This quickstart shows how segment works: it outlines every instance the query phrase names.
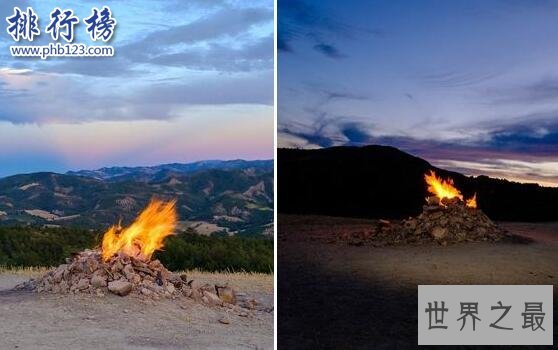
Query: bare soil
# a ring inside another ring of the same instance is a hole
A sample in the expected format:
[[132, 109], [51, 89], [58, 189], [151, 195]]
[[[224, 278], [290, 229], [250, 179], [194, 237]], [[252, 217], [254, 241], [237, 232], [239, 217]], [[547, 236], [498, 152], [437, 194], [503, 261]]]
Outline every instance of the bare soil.
[[[532, 237], [536, 242], [529, 244], [495, 243], [461, 243], [444, 247], [436, 244], [415, 246], [382, 247], [354, 246], [335, 242], [330, 237], [365, 228], [371, 221], [367, 220], [309, 216], [279, 215], [278, 240], [278, 344], [280, 349], [417, 349], [417, 284], [558, 284], [558, 223], [539, 224], [499, 223], [513, 233]], [[464, 346], [463, 350], [479, 347]], [[555, 326], [555, 345], [557, 340]]]
[[[55, 295], [11, 290], [16, 284], [29, 278], [34, 273], [4, 271], [0, 276], [0, 349], [190, 349], [273, 349], [273, 312], [252, 310], [241, 316], [227, 308], [205, 306], [190, 300], [175, 300], [143, 301], [133, 296], [123, 297], [112, 295], [97, 298], [89, 295]], [[245, 289], [238, 290], [254, 298], [269, 309], [273, 309], [273, 276], [259, 278], [242, 273], [237, 277], [233, 274], [219, 275], [196, 272], [194, 278], [209, 282], [217, 279]]]

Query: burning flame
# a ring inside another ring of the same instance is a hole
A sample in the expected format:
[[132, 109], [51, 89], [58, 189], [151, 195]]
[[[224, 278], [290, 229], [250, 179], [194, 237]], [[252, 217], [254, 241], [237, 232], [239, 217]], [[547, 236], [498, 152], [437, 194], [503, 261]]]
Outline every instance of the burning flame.
[[[428, 186], [428, 191], [432, 194], [436, 196], [441, 202], [444, 198], [450, 199], [458, 197], [463, 202], [463, 196], [459, 190], [455, 187], [452, 179], [445, 180], [441, 178], [436, 176], [435, 172], [431, 170], [429, 174], [425, 174], [425, 180]], [[472, 198], [466, 200], [466, 206], [472, 208], [477, 208], [476, 193]]]
[[428, 191], [434, 195], [439, 198], [440, 201], [445, 198], [451, 199], [456, 197], [463, 201], [463, 197], [458, 189], [454, 187], [454, 184], [452, 179], [445, 180], [436, 176], [436, 174], [431, 169], [430, 174], [425, 174], [425, 180], [428, 186]]
[[466, 206], [472, 208], [477, 208], [476, 193], [475, 193], [473, 197], [467, 200], [466, 201]]
[[112, 226], [103, 236], [102, 247], [102, 257], [104, 261], [109, 260], [115, 253], [122, 252], [132, 256], [139, 257], [145, 260], [149, 260], [154, 252], [164, 246], [163, 242], [166, 237], [173, 234], [177, 220], [177, 216], [175, 208], [176, 200], [167, 202], [153, 199], [143, 211], [129, 227], [123, 228], [119, 225]]

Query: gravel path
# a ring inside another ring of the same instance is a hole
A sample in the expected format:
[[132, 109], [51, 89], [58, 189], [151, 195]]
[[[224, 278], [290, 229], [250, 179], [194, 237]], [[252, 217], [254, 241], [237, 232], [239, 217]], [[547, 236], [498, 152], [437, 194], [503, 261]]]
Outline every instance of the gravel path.
[[[27, 278], [7, 273], [0, 275], [0, 349], [214, 349], [273, 349], [273, 312], [251, 311], [247, 317], [237, 315], [225, 308], [210, 308], [189, 300], [174, 301], [170, 300], [150, 301], [146, 302], [133, 297], [121, 297], [110, 295], [103, 297], [94, 297], [82, 295], [39, 295], [35, 293], [9, 290], [16, 284]], [[267, 293], [259, 293], [251, 292], [255, 298], [265, 304], [274, 298]], [[230, 323], [224, 324], [218, 320], [224, 319]]]

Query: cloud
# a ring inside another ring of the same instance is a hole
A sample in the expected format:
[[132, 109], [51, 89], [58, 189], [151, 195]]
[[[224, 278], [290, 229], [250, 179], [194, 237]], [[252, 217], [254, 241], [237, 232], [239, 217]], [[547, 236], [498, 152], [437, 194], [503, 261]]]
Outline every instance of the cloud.
[[182, 80], [145, 84], [124, 89], [119, 85], [102, 88], [93, 88], [88, 80], [49, 73], [35, 72], [31, 74], [13, 75], [0, 74], [0, 103], [3, 107], [0, 112], [0, 120], [9, 121], [13, 123], [77, 123], [98, 120], [133, 120], [150, 119], [157, 120], [172, 119], [180, 115], [181, 108], [194, 105], [250, 104], [270, 105], [273, 103], [273, 70], [267, 70], [257, 74], [241, 75], [219, 75], [201, 78], [187, 82]]
[[[131, 43], [120, 48], [120, 53], [133, 62], [151, 63], [163, 65], [168, 64], [177, 66], [182, 58], [187, 58], [185, 62], [179, 65], [188, 67], [188, 60], [194, 60], [194, 64], [199, 66], [200, 56], [209, 57], [211, 50], [216, 50], [215, 54], [224, 53], [228, 56], [238, 56], [241, 49], [234, 48], [233, 43], [229, 40], [226, 45], [215, 43], [216, 40], [227, 38], [244, 39], [244, 46], [248, 47], [247, 53], [254, 49], [253, 38], [245, 34], [253, 27], [265, 23], [273, 23], [273, 9], [261, 8], [231, 8], [227, 6], [214, 13], [200, 18], [190, 23], [179, 25], [166, 29], [154, 31], [141, 40]], [[209, 50], [202, 47], [197, 54], [191, 52], [199, 48], [188, 49], [180, 48], [174, 54], [170, 48], [177, 45], [188, 45], [192, 47], [197, 44], [209, 45]], [[218, 64], [211, 69], [219, 68]], [[261, 41], [257, 37], [254, 41]], [[271, 40], [269, 36], [265, 40]]]
[[382, 36], [383, 32], [377, 29], [362, 28], [350, 25], [338, 20], [334, 14], [327, 13], [324, 9], [311, 5], [307, 2], [302, 0], [283, 0], [278, 3], [278, 50], [285, 52], [294, 52], [293, 45], [294, 41], [311, 41], [313, 49], [329, 58], [339, 58], [347, 56], [332, 42], [335, 38], [350, 39], [363, 35]]
[[145, 68], [143, 69], [132, 64], [127, 60], [121, 57], [89, 58], [84, 57], [80, 58], [72, 58], [59, 63], [45, 64], [36, 66], [36, 70], [44, 73], [73, 74], [85, 76], [110, 78], [113, 77], [123, 77], [130, 78], [148, 73]]
[[233, 48], [214, 43], [203, 49], [187, 49], [177, 53], [165, 54], [157, 56], [151, 59], [150, 63], [160, 65], [180, 67], [197, 70], [216, 70], [222, 72], [235, 72], [260, 70], [273, 68], [273, 38], [268, 36], [239, 48]]
[[502, 149], [519, 153], [553, 156], [558, 155], [558, 121], [555, 117], [552, 119], [536, 119], [531, 116], [507, 125], [496, 127], [488, 133], [488, 141], [485, 143], [492, 148]]
[[365, 144], [373, 140], [369, 133], [370, 126], [355, 121], [351, 121], [350, 118], [331, 116], [324, 112], [313, 111], [316, 116], [315, 120], [310, 124], [304, 124], [295, 122], [279, 125], [279, 132], [303, 140], [305, 145], [313, 145], [323, 147], [329, 147], [337, 145], [342, 145]]
[[551, 76], [549, 77], [545, 77], [535, 82], [526, 84], [520, 86], [491, 89], [487, 91], [489, 100], [495, 104], [536, 104], [555, 101], [558, 97], [558, 77]]
[[368, 98], [366, 96], [344, 91], [334, 90], [322, 89], [319, 91], [325, 95], [325, 102], [328, 102], [336, 100], [367, 100]]
[[212, 104], [216, 105], [221, 104], [266, 104], [271, 105], [273, 102], [273, 71], [269, 70], [256, 75], [252, 74], [248, 76], [224, 76], [222, 75], [210, 78], [204, 78], [202, 82], [198, 82], [174, 84], [155, 84], [140, 90], [133, 98], [138, 101], [149, 102], [156, 104], [191, 104], [208, 105]]
[[492, 79], [500, 75], [500, 73], [494, 72], [469, 72], [447, 71], [425, 74], [419, 77], [420, 82], [433, 87], [444, 88], [452, 88], [465, 87], [477, 85]]
[[267, 22], [273, 19], [273, 10], [261, 8], [246, 8], [238, 9], [226, 7], [217, 12], [188, 24], [176, 26], [168, 29], [154, 32], [138, 42], [131, 46], [138, 46], [143, 50], [147, 43], [151, 43], [157, 46], [162, 46], [175, 44], [194, 43], [219, 38], [223, 36], [232, 37], [246, 31], [256, 24]]
[[277, 38], [277, 48], [279, 51], [292, 52], [292, 48], [289, 43], [288, 40], [285, 40], [284, 36], [282, 36]]
[[314, 45], [314, 49], [328, 57], [336, 59], [343, 58], [347, 56], [343, 54], [339, 52], [339, 51], [335, 46], [328, 44], [322, 43], [321, 43]]
[[[238, 72], [266, 70], [273, 66], [273, 11], [271, 5], [251, 4], [247, 7], [237, 7], [241, 4], [231, 4], [220, 1], [215, 1], [208, 3], [199, 1], [182, 6], [178, 4], [171, 6], [175, 12], [191, 11], [189, 15], [202, 14], [186, 23], [166, 25], [164, 29], [147, 24], [137, 25], [144, 30], [143, 35], [136, 35], [126, 41], [117, 40], [112, 43], [115, 48], [115, 56], [108, 58], [85, 58], [53, 59], [42, 62], [26, 60], [27, 66], [47, 73], [74, 74], [97, 77], [123, 77], [128, 78], [147, 75], [154, 71], [160, 72], [165, 69], [182, 68], [197, 71]], [[190, 9], [196, 7], [196, 12]]]
[[433, 165], [474, 176], [483, 175], [499, 178], [504, 178], [513, 181], [522, 182], [537, 183], [544, 186], [558, 187], [558, 162], [554, 161], [520, 161], [494, 158], [496, 159], [485, 159], [464, 161], [454, 160], [434, 160]]
[[367, 142], [371, 138], [367, 131], [365, 127], [357, 123], [346, 123], [340, 127], [340, 131], [343, 136], [347, 138], [349, 144], [359, 144]]

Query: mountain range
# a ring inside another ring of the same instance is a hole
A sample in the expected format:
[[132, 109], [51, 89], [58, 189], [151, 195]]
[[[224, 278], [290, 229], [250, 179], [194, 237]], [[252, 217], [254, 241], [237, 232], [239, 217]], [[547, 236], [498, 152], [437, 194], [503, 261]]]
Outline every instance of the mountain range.
[[435, 167], [423, 159], [411, 155], [393, 147], [374, 145], [360, 147], [343, 146], [311, 150], [295, 149], [279, 149], [277, 161], [278, 180], [278, 211], [283, 213], [314, 214], [347, 217], [376, 218], [391, 218], [398, 219], [416, 215], [420, 213], [428, 195], [424, 175], [432, 169], [442, 178], [451, 178], [467, 199], [476, 193], [479, 207], [490, 217], [495, 220], [520, 221], [558, 221], [558, 188], [543, 187], [536, 184], [525, 184], [482, 176], [472, 177]]
[[254, 169], [254, 171], [261, 171], [266, 172], [273, 171], [273, 160], [254, 160], [250, 161], [238, 159], [236, 160], [207, 160], [189, 163], [172, 163], [153, 166], [133, 167], [106, 167], [95, 170], [90, 170], [68, 171], [66, 175], [73, 175], [89, 177], [104, 180], [118, 181], [127, 180], [139, 180], [148, 181], [156, 179], [157, 177], [161, 178], [171, 173], [182, 174], [188, 174], [200, 171], [214, 169], [226, 170], [245, 169]]
[[177, 199], [177, 208], [181, 224], [202, 230], [206, 233], [219, 232], [254, 234], [270, 232], [273, 220], [273, 160], [247, 161], [243, 160], [223, 161], [212, 160], [186, 164], [169, 164], [147, 167], [117, 167], [69, 172], [65, 174], [43, 172], [10, 176], [0, 179], [0, 225], [27, 224], [68, 225], [89, 228], [105, 228], [120, 221], [124, 224], [130, 223], [152, 198]]

